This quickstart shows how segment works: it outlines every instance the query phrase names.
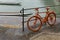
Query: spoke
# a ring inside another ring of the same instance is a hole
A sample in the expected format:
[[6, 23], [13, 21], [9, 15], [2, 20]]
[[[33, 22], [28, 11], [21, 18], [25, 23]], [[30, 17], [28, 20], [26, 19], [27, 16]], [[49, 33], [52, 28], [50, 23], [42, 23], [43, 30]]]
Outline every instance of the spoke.
[[48, 19], [50, 24], [53, 24], [55, 20], [55, 16], [52, 14], [51, 14]]

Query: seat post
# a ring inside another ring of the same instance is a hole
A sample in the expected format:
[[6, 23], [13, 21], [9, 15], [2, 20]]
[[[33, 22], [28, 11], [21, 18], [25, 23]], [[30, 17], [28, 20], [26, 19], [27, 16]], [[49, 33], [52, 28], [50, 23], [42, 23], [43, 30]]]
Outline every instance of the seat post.
[[48, 6], [46, 9], [48, 13], [50, 8]]
[[39, 10], [38, 9], [40, 8], [35, 8], [35, 10], [38, 14]]

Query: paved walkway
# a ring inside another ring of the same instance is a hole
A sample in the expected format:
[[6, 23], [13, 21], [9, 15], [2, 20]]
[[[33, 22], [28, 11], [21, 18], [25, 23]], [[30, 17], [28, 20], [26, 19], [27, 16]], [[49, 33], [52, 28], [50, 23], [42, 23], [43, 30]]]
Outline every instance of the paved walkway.
[[[0, 26], [0, 40], [27, 40], [32, 39], [30, 40], [34, 39], [32, 37], [36, 35], [38, 35], [38, 33], [46, 32], [51, 32], [55, 33], [58, 32], [56, 33], [60, 32], [59, 29], [60, 31], [60, 26], [59, 28], [60, 24], [60, 18], [57, 18], [57, 20], [55, 28], [47, 27], [46, 25], [42, 27], [40, 31], [35, 33], [30, 31], [30, 29], [29, 31], [25, 22], [25, 26], [24, 24], [25, 28], [24, 26], [24, 32], [22, 32], [22, 26], [19, 28], [12, 28], [14, 27], [10, 28], [8, 27], [10, 26], [6, 27]], [[47, 34], [48, 33], [46, 33], [46, 34]], [[38, 38], [39, 38], [39, 37], [38, 36]]]

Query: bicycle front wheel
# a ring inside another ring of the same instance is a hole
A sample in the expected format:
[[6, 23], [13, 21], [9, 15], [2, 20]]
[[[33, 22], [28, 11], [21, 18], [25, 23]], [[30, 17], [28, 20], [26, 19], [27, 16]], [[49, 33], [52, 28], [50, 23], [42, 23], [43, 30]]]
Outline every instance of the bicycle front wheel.
[[34, 32], [35, 32], [39, 31], [42, 25], [42, 22], [40, 18], [36, 16], [33, 16], [29, 18], [27, 22], [27, 25], [28, 29]]

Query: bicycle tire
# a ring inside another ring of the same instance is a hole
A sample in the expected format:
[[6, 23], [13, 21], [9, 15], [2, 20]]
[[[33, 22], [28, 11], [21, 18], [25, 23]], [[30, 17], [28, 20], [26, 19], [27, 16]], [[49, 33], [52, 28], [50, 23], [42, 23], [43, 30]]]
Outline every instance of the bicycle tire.
[[[27, 22], [27, 25], [28, 29], [34, 32], [36, 32], [40, 30], [42, 25], [42, 22], [40, 18], [36, 16], [33, 16], [29, 18]], [[40, 24], [37, 29], [34, 29], [29, 26], [29, 23], [32, 18], [37, 18], [40, 22]]]
[[[48, 15], [48, 19], [50, 15], [53, 14], [55, 18], [54, 21], [54, 23], [52, 24], [50, 24], [49, 19], [47, 23], [52, 27], [56, 22], [56, 14], [54, 12], [50, 12]], [[50, 21], [51, 21], [51, 20], [50, 19]]]

